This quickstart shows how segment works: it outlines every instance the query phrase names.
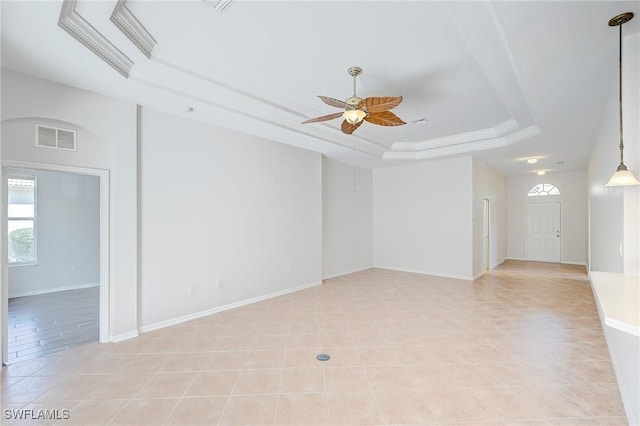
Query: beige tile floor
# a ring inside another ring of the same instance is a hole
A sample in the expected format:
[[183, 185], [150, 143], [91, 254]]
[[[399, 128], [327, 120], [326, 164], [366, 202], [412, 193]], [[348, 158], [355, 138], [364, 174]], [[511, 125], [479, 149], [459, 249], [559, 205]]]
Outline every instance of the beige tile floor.
[[[2, 424], [119, 425], [240, 425], [386, 424], [621, 425], [627, 424], [590, 287], [583, 267], [509, 261], [474, 282], [374, 269], [328, 280], [321, 286], [148, 333], [138, 338], [115, 344], [88, 344], [68, 351], [2, 368]], [[35, 410], [56, 410], [59, 418], [68, 413], [68, 420], [30, 421], [9, 419], [5, 410]], [[332, 358], [325, 363], [314, 359], [317, 353], [329, 353]]]

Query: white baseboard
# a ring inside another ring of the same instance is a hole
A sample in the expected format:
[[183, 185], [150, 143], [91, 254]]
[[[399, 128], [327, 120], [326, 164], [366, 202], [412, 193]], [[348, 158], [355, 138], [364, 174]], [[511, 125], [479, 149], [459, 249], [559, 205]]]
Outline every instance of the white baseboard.
[[[524, 258], [508, 257], [504, 260], [528, 261], [535, 262], [556, 263], [558, 263], [558, 262], [547, 261], [541, 260], [535, 260]], [[561, 261], [560, 261], [559, 263], [564, 264], [586, 266], [586, 263], [584, 262]]]
[[368, 266], [366, 267], [357, 269], [339, 273], [330, 275], [330, 276], [323, 277], [323, 280], [326, 280], [346, 275], [358, 272], [364, 271], [375, 267], [373, 266]]
[[472, 281], [474, 277], [470, 276], [466, 276], [446, 274], [432, 272], [428, 271], [416, 270], [401, 268], [382, 266], [377, 265], [372, 267], [374, 268], [383, 269], [397, 271], [402, 272], [415, 273], [424, 275], [428, 275], [446, 278], [460, 279], [461, 280]]
[[560, 262], [563, 264], [573, 265], [584, 266], [586, 267], [586, 262], [577, 262], [565, 261]]
[[138, 332], [143, 333], [182, 323], [191, 320], [207, 316], [213, 314], [232, 309], [284, 295], [309, 288], [317, 286], [322, 284], [322, 281], [317, 281], [311, 283], [275, 292], [249, 299], [225, 305], [202, 311], [167, 320], [140, 327]]
[[129, 332], [113, 336], [110, 336], [110, 337], [109, 341], [115, 343], [134, 338], [138, 337], [139, 335], [138, 331], [134, 330], [134, 331]]
[[63, 291], [74, 290], [86, 288], [95, 287], [101, 285], [98, 283], [88, 283], [84, 284], [80, 284], [76, 285], [59, 287], [30, 291], [13, 293], [9, 291], [8, 299], [20, 297], [39, 295]]
[[[503, 258], [503, 259], [496, 263], [495, 265], [491, 266], [490, 266], [489, 270], [495, 269], [496, 268], [500, 266], [501, 264], [505, 262], [506, 258]], [[474, 275], [473, 279], [474, 281], [479, 278], [483, 276], [486, 272], [486, 270], [485, 270], [481, 272], [475, 275]]]

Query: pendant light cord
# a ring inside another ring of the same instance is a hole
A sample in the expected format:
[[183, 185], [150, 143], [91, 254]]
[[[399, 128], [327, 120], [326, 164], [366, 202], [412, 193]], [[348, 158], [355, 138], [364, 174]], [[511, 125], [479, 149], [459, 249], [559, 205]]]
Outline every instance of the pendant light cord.
[[620, 166], [624, 166], [623, 157], [623, 148], [624, 150], [623, 141], [623, 133], [622, 94], [622, 23], [619, 26], [619, 114], [620, 136]]
[[355, 134], [353, 134], [353, 191], [355, 194], [356, 190], [356, 159], [355, 140]]

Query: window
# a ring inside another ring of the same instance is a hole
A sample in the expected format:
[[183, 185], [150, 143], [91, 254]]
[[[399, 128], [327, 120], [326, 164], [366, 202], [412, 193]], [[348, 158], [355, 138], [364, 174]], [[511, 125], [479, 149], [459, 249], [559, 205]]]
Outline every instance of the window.
[[35, 177], [9, 177], [8, 182], [8, 258], [9, 266], [16, 265], [32, 264], [36, 263], [36, 227], [35, 188], [36, 184]]
[[528, 196], [539, 196], [556, 195], [560, 195], [559, 190], [554, 186], [550, 184], [537, 184], [528, 191]]

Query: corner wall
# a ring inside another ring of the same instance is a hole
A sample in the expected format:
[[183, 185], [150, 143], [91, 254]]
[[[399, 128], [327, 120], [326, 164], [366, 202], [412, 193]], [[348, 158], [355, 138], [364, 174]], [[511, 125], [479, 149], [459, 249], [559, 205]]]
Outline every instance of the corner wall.
[[507, 213], [506, 180], [504, 176], [491, 169], [484, 163], [474, 158], [473, 163], [473, 272], [475, 279], [484, 273], [484, 200], [489, 199], [489, 268], [493, 269], [505, 260], [507, 252]]
[[141, 291], [140, 326], [143, 332], [260, 298], [322, 283], [322, 167], [320, 154], [151, 110], [141, 107], [140, 135], [141, 139], [141, 237]]
[[[622, 285], [626, 278], [640, 287], [640, 186], [618, 187], [604, 187], [619, 163], [619, 133], [618, 88], [617, 84], [611, 87], [610, 95], [604, 109], [599, 133], [591, 152], [588, 168], [589, 252], [589, 272], [617, 272], [618, 281], [613, 285]], [[596, 299], [603, 328], [629, 424], [636, 424], [640, 421], [639, 346], [639, 337], [608, 325], [601, 306], [601, 301]], [[640, 82], [637, 77], [640, 73], [640, 34], [626, 37], [623, 41], [623, 82], [624, 162], [637, 179], [640, 175]], [[637, 300], [627, 300], [622, 297], [608, 301], [624, 311], [637, 313]], [[629, 325], [637, 328], [637, 323]]]
[[373, 170], [356, 167], [354, 172], [354, 166], [324, 157], [322, 157], [322, 190], [323, 198], [322, 202], [323, 258], [323, 279], [330, 278], [373, 267]]
[[623, 195], [627, 188], [619, 187], [608, 187], [604, 186], [615, 170], [619, 162], [619, 152], [617, 148], [619, 141], [618, 104], [617, 100], [618, 92], [612, 87], [605, 107], [600, 129], [596, 142], [592, 150], [587, 170], [589, 229], [589, 271], [597, 271], [622, 273], [624, 268], [623, 256], [619, 249], [624, 239], [624, 200]]
[[376, 267], [472, 280], [473, 275], [472, 188], [472, 157], [423, 162], [395, 167], [375, 169], [373, 175], [374, 185], [374, 263]]
[[[631, 275], [640, 275], [640, 186], [618, 187], [604, 187], [619, 163], [619, 135], [618, 90], [617, 84], [611, 88], [609, 97], [604, 109], [600, 130], [592, 150], [588, 167], [590, 256], [590, 271], [616, 272]], [[640, 75], [640, 35], [636, 34], [623, 39], [623, 79], [622, 83], [623, 97], [624, 149], [624, 162], [637, 178], [640, 178], [640, 95], [640, 81], [632, 76]]]

